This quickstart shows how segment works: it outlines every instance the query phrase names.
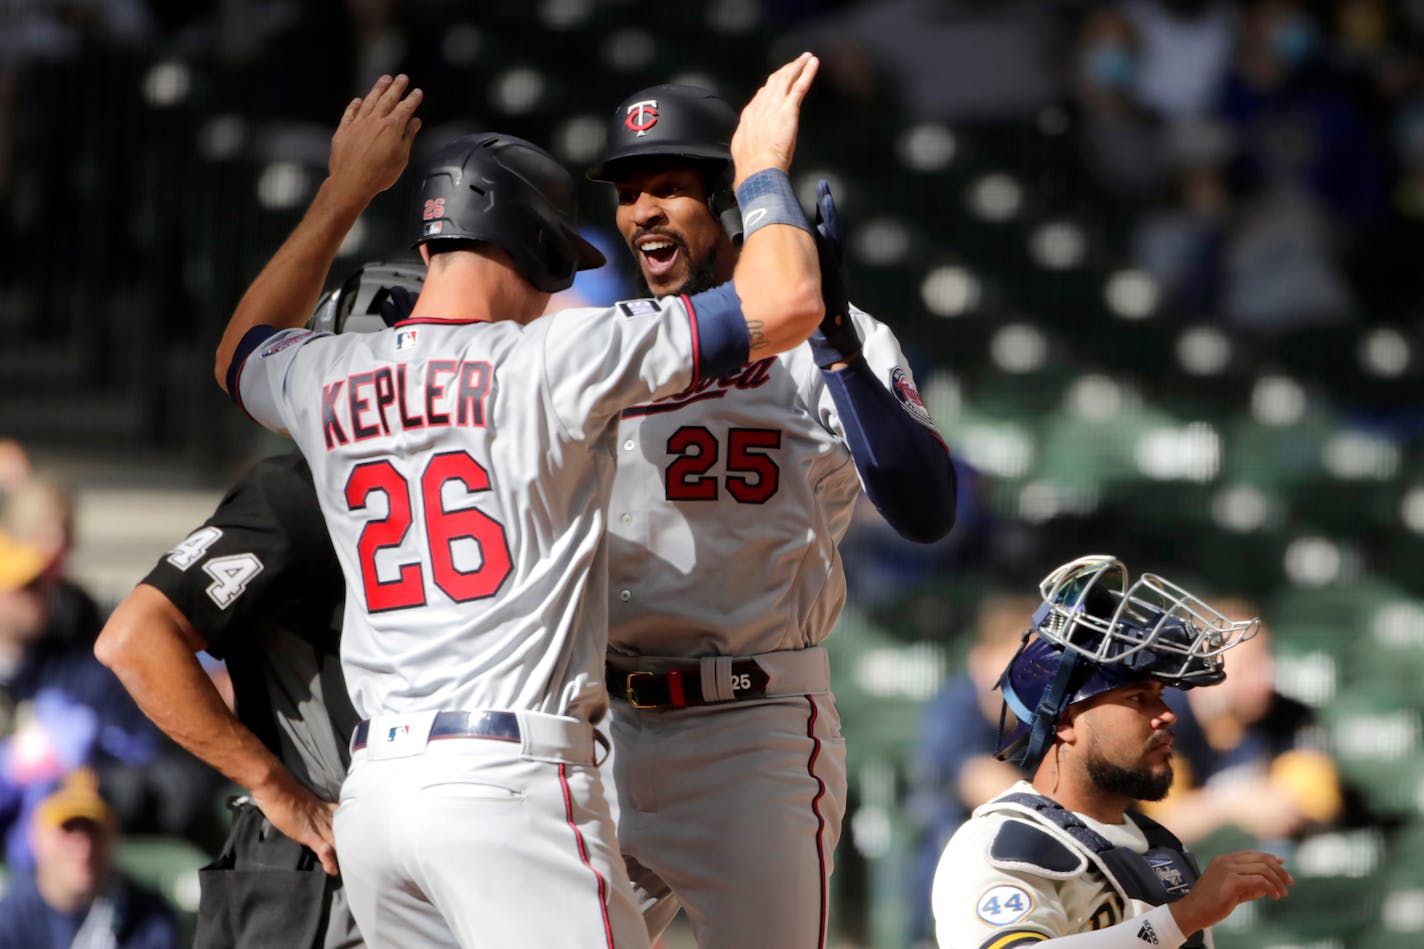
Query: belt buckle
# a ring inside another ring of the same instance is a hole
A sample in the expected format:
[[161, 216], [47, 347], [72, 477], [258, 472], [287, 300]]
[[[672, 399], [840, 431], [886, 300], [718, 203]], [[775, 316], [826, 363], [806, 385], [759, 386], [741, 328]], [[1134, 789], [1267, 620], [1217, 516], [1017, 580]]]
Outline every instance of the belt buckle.
[[645, 671], [636, 671], [627, 673], [625, 681], [625, 697], [632, 707], [639, 709], [649, 709], [659, 707], [657, 703], [639, 703], [635, 696], [633, 684], [635, 678], [642, 677], [652, 678], [653, 673]]

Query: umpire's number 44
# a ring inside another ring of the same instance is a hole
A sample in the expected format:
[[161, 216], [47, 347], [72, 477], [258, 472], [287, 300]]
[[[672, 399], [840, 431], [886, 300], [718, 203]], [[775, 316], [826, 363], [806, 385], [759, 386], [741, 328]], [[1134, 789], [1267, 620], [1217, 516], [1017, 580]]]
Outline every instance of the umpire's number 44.
[[260, 558], [249, 552], [231, 554], [204, 560], [209, 549], [223, 537], [222, 529], [214, 526], [205, 526], [191, 533], [186, 539], [169, 551], [166, 560], [175, 567], [184, 571], [201, 562], [203, 570], [213, 581], [204, 591], [219, 609], [226, 610], [243, 594], [251, 580], [263, 570], [263, 564]]

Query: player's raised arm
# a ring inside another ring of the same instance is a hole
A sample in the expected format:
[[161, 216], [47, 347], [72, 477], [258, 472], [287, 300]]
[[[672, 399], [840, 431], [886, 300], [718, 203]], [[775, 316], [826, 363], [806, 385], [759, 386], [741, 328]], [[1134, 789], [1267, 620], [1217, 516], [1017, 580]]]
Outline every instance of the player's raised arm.
[[734, 184], [744, 223], [744, 247], [732, 278], [750, 334], [750, 359], [757, 359], [786, 350], [804, 341], [817, 326], [823, 313], [817, 249], [787, 175], [795, 148], [800, 106], [818, 70], [819, 61], [808, 52], [775, 71], [744, 109], [730, 146], [735, 167]]
[[366, 97], [351, 100], [332, 138], [328, 177], [324, 180], [302, 220], [249, 287], [231, 317], [217, 351], [214, 368], [216, 379], [225, 392], [229, 386], [229, 369], [244, 337], [254, 326], [263, 325], [286, 329], [303, 325], [316, 302], [338, 248], [361, 213], [375, 196], [395, 183], [407, 163], [412, 141], [422, 122], [414, 114], [424, 95], [418, 88], [407, 93], [407, 76], [381, 76]]

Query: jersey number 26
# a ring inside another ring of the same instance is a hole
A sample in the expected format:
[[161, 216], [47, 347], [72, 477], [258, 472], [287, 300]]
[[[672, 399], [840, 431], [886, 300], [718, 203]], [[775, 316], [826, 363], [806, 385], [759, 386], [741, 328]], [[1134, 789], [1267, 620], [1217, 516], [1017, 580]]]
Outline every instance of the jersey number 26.
[[[424, 565], [418, 562], [401, 564], [396, 580], [381, 581], [376, 573], [376, 554], [383, 549], [400, 545], [412, 525], [411, 489], [419, 490], [424, 514], [424, 536], [432, 578], [437, 587], [457, 603], [492, 597], [512, 570], [504, 527], [478, 509], [445, 510], [441, 490], [452, 481], [459, 481], [471, 494], [490, 490], [488, 472], [466, 452], [448, 452], [431, 457], [417, 484], [409, 484], [388, 460], [365, 462], [353, 468], [344, 492], [349, 510], [364, 510], [372, 493], [382, 493], [389, 499], [386, 517], [368, 521], [357, 544], [367, 609], [373, 613], [425, 605]], [[462, 570], [455, 566], [453, 544], [464, 539], [473, 540], [481, 552], [481, 563], [471, 570]]]

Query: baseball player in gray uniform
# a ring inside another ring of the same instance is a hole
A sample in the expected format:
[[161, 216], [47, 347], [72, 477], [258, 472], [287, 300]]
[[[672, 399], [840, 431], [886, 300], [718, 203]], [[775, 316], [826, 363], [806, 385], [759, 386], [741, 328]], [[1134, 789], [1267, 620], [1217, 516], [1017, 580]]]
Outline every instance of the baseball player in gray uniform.
[[978, 808], [948, 842], [935, 876], [932, 898], [939, 945], [945, 949], [1009, 949], [1028, 945], [1072, 949], [1132, 949], [1212, 946], [1210, 928], [1243, 902], [1265, 897], [1282, 898], [1293, 881], [1278, 856], [1244, 850], [1214, 858], [1202, 874], [1174, 834], [1131, 808], [1137, 801], [1161, 799], [1172, 785], [1172, 712], [1163, 699], [1163, 689], [1211, 686], [1223, 680], [1222, 653], [1255, 634], [1257, 620], [1231, 620], [1185, 590], [1151, 573], [1130, 581], [1125, 565], [1110, 556], [1083, 557], [1054, 570], [1039, 586], [1044, 600], [998, 685], [1015, 723], [998, 751], [1034, 776]]
[[[610, 516], [610, 648], [608, 668], [620, 843], [654, 937], [683, 905], [702, 949], [778, 949], [825, 946], [829, 879], [846, 804], [845, 751], [823, 646], [846, 602], [846, 586], [837, 547], [862, 487], [886, 519], [906, 538], [927, 542], [945, 535], [955, 519], [955, 477], [948, 451], [934, 429], [893, 332], [846, 301], [834, 204], [821, 185], [816, 226], [827, 317], [810, 342], [623, 411]], [[663, 85], [637, 91], [614, 109], [604, 154], [588, 177], [613, 183], [617, 196], [616, 222], [651, 293], [661, 299], [725, 283], [737, 265], [743, 228], [757, 226], [762, 211], [739, 203], [731, 186], [735, 112], [725, 101], [698, 86]]]
[[346, 232], [375, 194], [393, 184], [407, 160], [420, 95], [402, 77], [382, 79], [365, 99], [352, 101], [333, 139], [330, 172], [304, 219], [243, 296], [217, 352], [217, 378], [257, 422], [292, 437], [309, 463], [347, 588], [341, 661], [356, 712], [352, 763], [334, 822], [337, 852], [360, 929], [371, 945], [646, 946], [649, 941], [619, 854], [598, 768], [595, 724], [606, 712], [607, 511], [621, 409], [672, 395], [802, 342], [823, 316], [815, 245], [787, 179], [800, 105], [819, 64], [807, 53], [771, 75], [743, 112], [733, 144], [741, 199], [762, 213], [729, 286], [682, 297], [539, 315], [578, 270], [604, 262], [574, 228], [573, 180], [547, 153], [517, 138], [490, 133], [462, 137], [438, 152], [422, 176], [419, 246], [429, 271], [410, 318], [381, 333], [333, 336], [298, 329]]

